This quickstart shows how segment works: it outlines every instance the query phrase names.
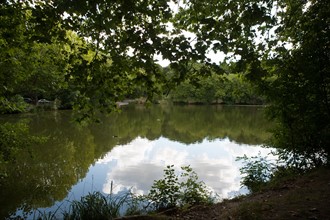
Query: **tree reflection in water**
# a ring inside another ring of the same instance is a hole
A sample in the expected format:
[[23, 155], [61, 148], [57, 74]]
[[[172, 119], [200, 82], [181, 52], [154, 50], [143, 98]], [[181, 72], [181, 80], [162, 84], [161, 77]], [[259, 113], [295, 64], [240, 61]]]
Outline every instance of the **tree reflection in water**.
[[[89, 190], [97, 189], [106, 191], [108, 179], [120, 180], [124, 176], [129, 177], [117, 185], [125, 187], [135, 186], [136, 190], [145, 192], [155, 179], [159, 178], [164, 167], [169, 164], [182, 165], [192, 165], [205, 181], [214, 182], [214, 188], [221, 190], [225, 188], [227, 175], [235, 173], [229, 168], [231, 164], [218, 162], [235, 156], [235, 147], [230, 147], [225, 152], [217, 142], [225, 141], [228, 146], [234, 143], [238, 146], [251, 145], [259, 145], [265, 142], [268, 136], [267, 130], [271, 127], [263, 115], [262, 107], [197, 106], [164, 106], [158, 105], [147, 108], [138, 105], [125, 106], [121, 113], [102, 118], [102, 123], [82, 127], [71, 122], [71, 111], [44, 112], [35, 114], [14, 115], [1, 116], [0, 121], [13, 123], [23, 119], [28, 119], [27, 123], [31, 135], [47, 137], [49, 141], [28, 147], [23, 147], [16, 152], [14, 161], [1, 161], [0, 169], [1, 173], [0, 185], [1, 189], [0, 202], [1, 208], [0, 217], [4, 217], [20, 208], [27, 209], [52, 206], [55, 201], [61, 201], [69, 197], [77, 199], [83, 194], [87, 194]], [[139, 142], [151, 143], [154, 147], [145, 149], [145, 145]], [[213, 159], [204, 155], [206, 150], [211, 152]], [[221, 174], [222, 178], [217, 186], [218, 177], [215, 173]], [[110, 165], [103, 161], [112, 157]], [[123, 170], [122, 163], [131, 169]], [[143, 180], [143, 182], [133, 184], [137, 180]], [[137, 163], [141, 158], [146, 162]], [[121, 154], [130, 156], [122, 158]], [[164, 158], [173, 158], [170, 161]], [[157, 164], [152, 162], [158, 160]]]

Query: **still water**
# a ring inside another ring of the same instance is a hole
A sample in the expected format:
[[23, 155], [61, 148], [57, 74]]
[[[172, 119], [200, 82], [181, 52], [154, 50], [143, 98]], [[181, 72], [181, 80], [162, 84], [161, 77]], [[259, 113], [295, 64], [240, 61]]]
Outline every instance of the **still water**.
[[[23, 214], [22, 210], [27, 211], [37, 209], [42, 212], [46, 212], [54, 210], [65, 210], [71, 201], [94, 191], [98, 191], [108, 194], [113, 183], [113, 194], [130, 189], [135, 193], [142, 194], [147, 193], [154, 180], [162, 178], [164, 167], [173, 164], [178, 170], [182, 166], [190, 165], [203, 181], [222, 198], [227, 198], [247, 192], [240, 185], [240, 177], [239, 168], [241, 164], [235, 160], [237, 156], [256, 156], [259, 152], [264, 156], [271, 151], [261, 147], [267, 138], [270, 125], [264, 116], [263, 107], [215, 106], [168, 106], [156, 105], [148, 108], [138, 105], [130, 105], [124, 107], [121, 112], [102, 118], [102, 123], [81, 127], [71, 122], [71, 111], [64, 111], [44, 112], [36, 114], [13, 115], [1, 116], [0, 122], [23, 122], [28, 124], [32, 135], [47, 137], [47, 142], [36, 146], [27, 146], [17, 152], [15, 160], [0, 164], [0, 170], [2, 174], [0, 180], [1, 192], [0, 196], [1, 218], [6, 217], [10, 213]], [[28, 218], [34, 218], [32, 213]]]

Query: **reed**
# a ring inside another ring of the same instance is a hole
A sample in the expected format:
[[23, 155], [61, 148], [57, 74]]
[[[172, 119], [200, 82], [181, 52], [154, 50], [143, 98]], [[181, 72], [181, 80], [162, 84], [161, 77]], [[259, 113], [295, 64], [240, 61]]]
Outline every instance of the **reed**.
[[121, 196], [115, 196], [112, 194], [108, 195], [104, 195], [99, 192], [93, 192], [84, 197], [82, 197], [80, 201], [73, 201], [70, 207], [69, 211], [64, 213], [64, 219], [68, 220], [87, 219], [102, 219], [106, 220], [109, 219], [113, 219], [120, 216], [120, 212], [123, 207], [127, 203], [129, 199], [130, 193], [127, 193]]

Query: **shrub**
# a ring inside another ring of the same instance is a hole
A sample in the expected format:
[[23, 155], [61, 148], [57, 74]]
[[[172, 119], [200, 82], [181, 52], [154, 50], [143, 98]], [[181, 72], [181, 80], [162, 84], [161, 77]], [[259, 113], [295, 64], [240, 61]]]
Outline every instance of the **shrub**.
[[185, 166], [180, 168], [184, 171], [181, 175], [184, 179], [185, 180], [180, 183], [181, 194], [180, 201], [183, 205], [190, 204], [188, 205], [193, 205], [203, 203], [207, 203], [211, 200], [210, 196], [211, 194], [204, 182], [200, 181], [198, 181], [198, 177], [196, 172], [192, 170], [193, 169], [189, 166]]
[[240, 168], [240, 172], [243, 176], [242, 178], [241, 185], [245, 185], [251, 192], [261, 191], [260, 190], [265, 184], [267, 182], [272, 178], [273, 174], [273, 173], [276, 169], [275, 165], [268, 160], [267, 161], [267, 157], [261, 157], [259, 152], [259, 154], [260, 155], [249, 158], [245, 155], [242, 157], [237, 157], [236, 161], [243, 161], [243, 167]]
[[164, 178], [159, 180], [155, 180], [151, 190], [150, 191], [146, 198], [151, 201], [151, 203], [154, 207], [154, 208], [158, 210], [160, 209], [164, 209], [173, 207], [177, 205], [180, 195], [180, 184], [178, 181], [178, 177], [175, 173], [175, 170], [173, 169], [173, 165], [169, 166], [167, 166], [167, 167], [164, 171]]
[[148, 195], [145, 196], [145, 199], [149, 201], [148, 206], [155, 210], [159, 210], [168, 209], [173, 207], [180, 206], [192, 205], [211, 202], [211, 193], [203, 181], [199, 181], [196, 172], [194, 172], [190, 166], [185, 166], [181, 168], [183, 172], [179, 175], [175, 173], [174, 166], [170, 164], [164, 171], [164, 178], [159, 180], [154, 181], [154, 183]]

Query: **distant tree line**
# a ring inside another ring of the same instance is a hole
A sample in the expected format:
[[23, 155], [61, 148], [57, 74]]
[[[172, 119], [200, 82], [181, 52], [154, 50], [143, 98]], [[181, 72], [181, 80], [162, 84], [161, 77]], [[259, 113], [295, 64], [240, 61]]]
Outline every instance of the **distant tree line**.
[[171, 101], [178, 103], [191, 103], [214, 104], [251, 104], [249, 105], [265, 104], [265, 98], [258, 91], [257, 87], [249, 81], [241, 74], [230, 74], [222, 75], [216, 74], [212, 74], [206, 78], [202, 78], [196, 82], [188, 79], [179, 85], [170, 92], [169, 96]]

